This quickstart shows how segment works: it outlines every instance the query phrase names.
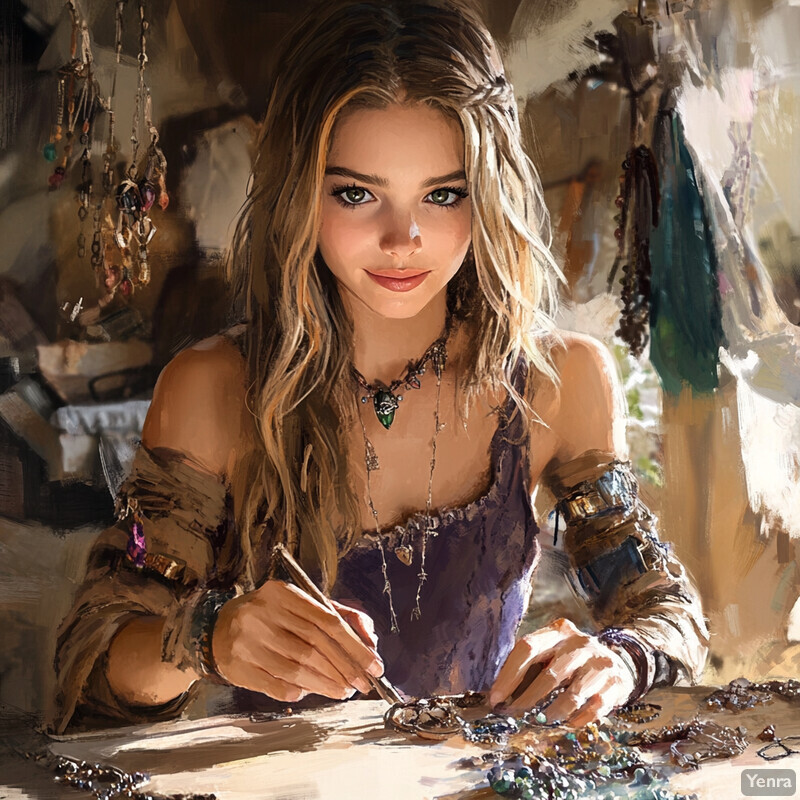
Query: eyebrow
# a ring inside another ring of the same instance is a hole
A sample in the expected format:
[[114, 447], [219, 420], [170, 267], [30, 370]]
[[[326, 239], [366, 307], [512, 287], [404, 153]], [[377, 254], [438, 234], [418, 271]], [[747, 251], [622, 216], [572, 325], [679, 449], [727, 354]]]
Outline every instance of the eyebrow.
[[[385, 188], [389, 183], [387, 179], [374, 174], [365, 174], [343, 167], [339, 167], [333, 166], [326, 169], [325, 175], [336, 175], [352, 179], [362, 183], [367, 183]], [[428, 179], [423, 182], [422, 187], [426, 188], [447, 183], [461, 180], [466, 181], [466, 175], [464, 170], [457, 170], [445, 175], [433, 177]]]

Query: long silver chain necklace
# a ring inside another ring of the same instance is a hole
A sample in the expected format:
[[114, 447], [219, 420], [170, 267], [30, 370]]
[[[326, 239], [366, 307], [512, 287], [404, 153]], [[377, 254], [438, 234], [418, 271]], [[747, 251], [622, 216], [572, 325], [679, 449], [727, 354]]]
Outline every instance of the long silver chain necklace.
[[[393, 381], [389, 386], [369, 384], [360, 372], [353, 367], [353, 374], [359, 386], [368, 393], [362, 397], [362, 404], [371, 398], [379, 421], [388, 430], [391, 426], [398, 403], [403, 397], [393, 395], [400, 386], [405, 385], [409, 388], [420, 388], [419, 376], [424, 375], [426, 366], [429, 361], [436, 376], [436, 399], [434, 411], [434, 423], [425, 510], [425, 522], [420, 548], [420, 564], [414, 608], [411, 615], [412, 621], [421, 617], [420, 600], [423, 585], [428, 578], [425, 568], [428, 538], [437, 534], [432, 526], [431, 519], [433, 476], [435, 472], [438, 434], [444, 426], [440, 421], [440, 405], [442, 378], [447, 358], [446, 344], [450, 329], [450, 322], [448, 317], [444, 333], [429, 347], [418, 361], [410, 365], [403, 378]], [[363, 438], [365, 458], [367, 499], [375, 527], [376, 545], [381, 557], [381, 567], [384, 584], [383, 592], [387, 595], [391, 633], [399, 632], [385, 550], [381, 536], [381, 524], [371, 493], [371, 473], [381, 467], [374, 447], [368, 436], [360, 409], [358, 416]], [[414, 553], [406, 528], [393, 553], [405, 566], [412, 566]]]

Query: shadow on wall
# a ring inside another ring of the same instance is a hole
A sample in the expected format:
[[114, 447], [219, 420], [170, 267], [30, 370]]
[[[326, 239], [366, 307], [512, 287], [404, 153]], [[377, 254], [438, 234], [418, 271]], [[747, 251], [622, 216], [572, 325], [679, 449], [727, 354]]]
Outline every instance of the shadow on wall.
[[49, 528], [34, 524], [17, 523], [0, 518], [0, 562], [3, 566], [0, 576], [0, 619], [3, 627], [0, 654], [0, 704], [35, 713], [42, 712], [54, 690], [53, 663], [56, 629], [70, 607], [73, 594], [84, 570], [89, 549], [100, 529], [94, 525], [72, 530], [68, 536], [59, 536]]

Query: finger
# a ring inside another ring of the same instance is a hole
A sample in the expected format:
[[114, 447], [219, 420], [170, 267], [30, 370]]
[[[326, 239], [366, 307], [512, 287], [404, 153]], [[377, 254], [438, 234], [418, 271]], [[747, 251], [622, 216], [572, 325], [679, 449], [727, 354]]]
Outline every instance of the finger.
[[545, 626], [529, 634], [524, 637], [530, 644], [533, 649], [541, 652], [552, 649], [561, 641], [583, 633], [573, 622], [564, 618], [559, 618]]
[[[217, 661], [222, 667], [222, 674], [232, 679], [232, 669], [238, 662], [245, 662], [269, 669], [264, 663], [265, 656], [264, 649], [275, 650], [286, 659], [303, 664], [340, 688], [334, 692], [329, 682], [322, 691], [329, 696], [340, 697], [351, 693], [349, 686], [368, 694], [370, 688], [365, 676], [330, 642], [330, 647], [338, 655], [338, 662], [334, 663], [307, 638], [297, 634], [298, 625], [293, 623], [294, 618], [287, 614], [285, 607], [285, 592], [274, 586], [272, 591], [262, 594], [262, 602], [252, 602], [244, 606], [231, 624], [232, 635], [227, 638], [227, 652], [223, 651], [216, 654]], [[215, 635], [215, 651], [219, 649], [220, 643]], [[308, 688], [317, 688], [317, 684], [312, 684]]]
[[584, 705], [575, 713], [569, 718], [568, 723], [571, 727], [579, 728], [598, 720], [601, 716], [605, 716], [611, 709], [607, 705], [601, 693], [588, 699]]
[[[535, 707], [543, 701], [554, 691], [564, 685], [569, 685], [575, 676], [576, 672], [592, 657], [593, 653], [580, 643], [571, 641], [563, 643], [563, 647], [568, 649], [556, 652], [551, 660], [522, 694], [511, 703], [510, 710], [521, 709], [527, 710]], [[548, 708], [547, 716], [550, 720], [551, 716]]]
[[559, 619], [526, 636], [518, 641], [500, 671], [489, 693], [489, 702], [493, 705], [497, 705], [511, 697], [523, 681], [530, 667], [537, 662], [546, 662], [561, 642], [575, 635], [583, 635], [569, 620]]
[[[264, 650], [271, 650], [292, 662], [304, 666], [324, 679], [331, 685], [338, 687], [338, 694], [331, 694], [329, 690], [323, 693], [330, 697], [351, 696], [353, 688], [367, 694], [371, 688], [365, 677], [359, 673], [349, 678], [345, 675], [321, 652], [308, 642], [300, 638], [294, 633], [263, 620], [259, 620], [253, 627], [252, 641], [259, 643], [259, 653], [250, 655], [251, 660], [278, 675], [261, 661]], [[296, 681], [310, 690], [319, 693], [312, 686]]]
[[349, 685], [362, 686], [361, 682], [366, 680], [365, 670], [358, 665], [348, 654], [337, 640], [333, 638], [308, 619], [291, 615], [287, 615], [279, 621], [280, 625], [294, 634], [321, 654], [338, 672], [342, 674]]
[[237, 686], [253, 691], [262, 693], [281, 702], [297, 702], [306, 696], [307, 692], [299, 687], [277, 678], [258, 666], [250, 663], [238, 662], [230, 674], [225, 677]]
[[489, 702], [491, 706], [496, 706], [510, 698], [513, 693], [524, 679], [528, 670], [532, 667], [538, 654], [530, 645], [528, 636], [517, 642], [500, 670], [496, 679], [489, 692]]
[[[282, 589], [276, 587], [285, 610], [296, 619], [304, 622], [303, 628], [312, 635], [313, 639], [305, 638], [321, 648], [323, 644], [322, 639], [327, 638], [343, 652], [345, 657], [353, 662], [357, 669], [369, 672], [377, 677], [383, 674], [383, 663], [373, 648], [368, 647], [333, 608], [327, 608], [294, 586], [282, 583]], [[336, 666], [341, 670], [337, 661], [331, 659]], [[270, 583], [280, 583], [276, 581], [269, 581], [265, 587]], [[314, 628], [316, 632], [310, 630], [309, 625]]]
[[343, 700], [352, 697], [355, 692], [355, 688], [343, 682], [333, 680], [308, 667], [282, 655], [274, 650], [262, 648], [259, 666], [272, 676], [290, 685], [299, 687], [307, 693], [313, 693], [336, 699]]
[[[598, 659], [594, 658], [575, 674], [567, 689], [547, 708], [546, 715], [549, 721], [574, 725], [575, 721], [587, 713], [592, 713], [603, 708], [605, 704], [609, 703], [607, 710], [614, 706], [608, 695], [609, 691], [614, 682], [614, 675], [607, 666], [597, 663]], [[592, 716], [589, 722], [597, 717]]]
[[378, 641], [373, 620], [369, 615], [359, 610], [346, 605], [331, 601], [336, 609], [345, 621], [370, 648], [377, 649]]

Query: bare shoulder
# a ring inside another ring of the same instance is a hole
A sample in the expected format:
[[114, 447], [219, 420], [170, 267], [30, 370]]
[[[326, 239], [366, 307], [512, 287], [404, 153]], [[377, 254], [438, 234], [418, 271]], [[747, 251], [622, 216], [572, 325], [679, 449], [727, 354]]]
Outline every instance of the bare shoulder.
[[559, 332], [560, 342], [553, 347], [552, 352], [553, 362], [560, 379], [562, 388], [570, 386], [575, 382], [598, 381], [614, 384], [617, 378], [616, 366], [612, 355], [604, 344], [592, 336], [571, 332]]
[[236, 346], [224, 336], [216, 336], [202, 341], [178, 354], [163, 370], [156, 384], [152, 403], [144, 425], [142, 440], [147, 448], [166, 447], [183, 453], [214, 474], [226, 476], [240, 446], [247, 419], [246, 406], [246, 365]]
[[590, 449], [625, 454], [624, 405], [616, 364], [611, 353], [604, 344], [590, 336], [569, 332], [560, 332], [558, 343], [552, 346], [551, 359], [559, 381], [552, 391], [543, 393], [550, 398], [544, 411], [543, 421], [549, 426], [553, 440], [553, 454], [557, 461], [567, 461]]

